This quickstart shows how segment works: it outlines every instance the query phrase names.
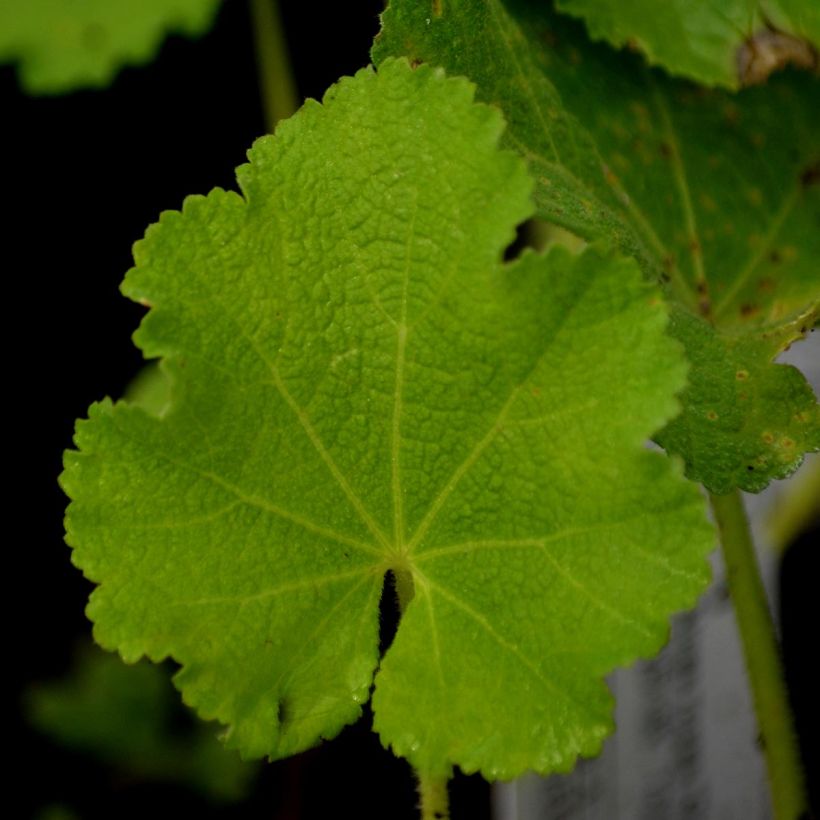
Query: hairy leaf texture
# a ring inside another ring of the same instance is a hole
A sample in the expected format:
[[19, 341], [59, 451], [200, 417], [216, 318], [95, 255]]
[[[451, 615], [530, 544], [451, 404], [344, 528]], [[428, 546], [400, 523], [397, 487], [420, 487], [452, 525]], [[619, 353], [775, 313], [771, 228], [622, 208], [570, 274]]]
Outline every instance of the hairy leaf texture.
[[[666, 638], [669, 613], [692, 605], [709, 577], [704, 557], [713, 541], [698, 489], [683, 478], [675, 462], [644, 447], [645, 439], [674, 415], [687, 368], [678, 344], [666, 335], [667, 311], [655, 287], [644, 281], [634, 261], [594, 247], [577, 257], [562, 249], [502, 261], [517, 225], [531, 214], [531, 181], [520, 158], [497, 147], [504, 125], [497, 109], [473, 103], [473, 85], [427, 67], [390, 60], [345, 80], [255, 144], [238, 175], [242, 194], [220, 191], [187, 200], [181, 213], [167, 212], [135, 248], [136, 267], [126, 276], [125, 293], [152, 306], [135, 339], [148, 357], [163, 357], [172, 397], [157, 416], [126, 402], [97, 404], [79, 428], [61, 481], [72, 499], [66, 525], [77, 565], [99, 585], [88, 607], [99, 643], [129, 659], [174, 657], [183, 667], [175, 680], [188, 704], [228, 725], [228, 742], [249, 756], [292, 754], [333, 736], [358, 717], [375, 681], [375, 726], [383, 741], [422, 771], [445, 774], [453, 764], [494, 777], [567, 769], [579, 754], [593, 754], [611, 728], [611, 698], [602, 679], [613, 667], [656, 652]], [[387, 571], [397, 576], [404, 609], [396, 637], [383, 659], [378, 658], [378, 603]]]
[[820, 449], [820, 411], [811, 389], [797, 369], [773, 364], [772, 359], [816, 324], [820, 299], [820, 142], [820, 80], [804, 73], [774, 78], [767, 86], [747, 89], [736, 96], [674, 80], [646, 66], [643, 59], [591, 43], [580, 25], [528, 0], [449, 0], [430, 12], [426, 5], [406, 0], [392, 0], [373, 50], [376, 63], [391, 53], [440, 66], [477, 82], [479, 98], [500, 105], [510, 124], [503, 143], [525, 157], [536, 180], [535, 198], [539, 215], [588, 239], [606, 239], [637, 259], [649, 279], [662, 282], [673, 311], [672, 332], [684, 343], [692, 368], [681, 414], [657, 438], [668, 451], [684, 456], [688, 475], [718, 494], [737, 487], [754, 492], [796, 470], [806, 452]]

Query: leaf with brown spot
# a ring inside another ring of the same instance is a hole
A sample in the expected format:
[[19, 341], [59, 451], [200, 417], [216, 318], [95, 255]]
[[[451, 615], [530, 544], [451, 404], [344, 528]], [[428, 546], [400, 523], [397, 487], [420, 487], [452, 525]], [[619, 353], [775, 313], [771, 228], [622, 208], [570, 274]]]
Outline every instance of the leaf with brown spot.
[[[820, 188], [817, 184], [820, 81], [811, 75], [793, 72], [734, 95], [719, 90], [699, 88], [648, 68], [642, 58], [590, 42], [582, 25], [527, 0], [449, 0], [440, 18], [433, 20], [413, 0], [392, 0], [372, 52], [377, 62], [414, 44], [411, 57], [469, 77], [478, 84], [480, 98], [502, 106], [509, 123], [505, 144], [526, 158], [538, 183], [535, 192], [538, 215], [588, 240], [607, 239], [638, 260], [647, 276], [661, 282], [678, 318], [673, 331], [686, 346], [692, 369], [681, 416], [658, 437], [666, 448], [685, 457], [688, 474], [717, 493], [736, 487], [754, 491], [797, 468], [804, 452], [819, 448], [817, 403], [800, 372], [773, 363], [774, 358], [816, 321], [820, 296]], [[798, 443], [789, 453], [754, 450], [766, 463], [747, 476], [748, 449], [760, 447], [761, 427], [771, 412], [779, 420], [780, 432]], [[704, 407], [711, 407], [714, 393], [734, 408], [718, 410], [718, 423], [705, 425]], [[754, 375], [744, 397], [737, 395], [734, 374], [740, 368]], [[794, 418], [804, 412], [810, 420], [798, 426]]]
[[716, 85], [733, 89], [765, 82], [772, 73], [791, 65], [812, 71], [818, 64], [817, 46], [820, 42], [820, 5], [812, 0], [668, 0], [662, 4], [649, 0], [556, 0], [558, 9], [583, 20], [593, 40], [604, 40], [615, 46], [639, 52], [653, 65], [660, 66], [672, 74], [689, 78], [708, 85]]

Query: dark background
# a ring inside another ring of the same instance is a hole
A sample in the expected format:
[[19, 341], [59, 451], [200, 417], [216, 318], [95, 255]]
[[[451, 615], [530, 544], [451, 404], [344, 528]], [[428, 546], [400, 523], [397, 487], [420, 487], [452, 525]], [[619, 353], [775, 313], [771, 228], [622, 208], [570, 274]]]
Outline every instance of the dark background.
[[[57, 678], [68, 671], [75, 648], [91, 631], [82, 611], [91, 587], [70, 564], [61, 522], [66, 500], [56, 484], [63, 450], [69, 446], [75, 418], [84, 416], [90, 403], [106, 395], [117, 398], [141, 367], [141, 356], [129, 339], [144, 311], [118, 294], [119, 283], [131, 263], [130, 247], [164, 209], [178, 208], [187, 194], [208, 192], [213, 186], [235, 187], [233, 168], [242, 163], [253, 140], [264, 133], [247, 5], [240, 0], [227, 0], [212, 32], [196, 42], [170, 37], [151, 66], [124, 70], [110, 89], [50, 98], [30, 98], [19, 92], [12, 67], [0, 68], [3, 153], [5, 323], [9, 333], [6, 360], [12, 374], [5, 429], [14, 459], [6, 475], [11, 484], [6, 550], [12, 557], [5, 578], [13, 608], [6, 620], [5, 668], [15, 688], [11, 733], [6, 735], [6, 749], [20, 766], [5, 800], [19, 817], [34, 817], [42, 807], [60, 803], [84, 818], [141, 818], [156, 811], [201, 817], [324, 817], [330, 812], [367, 817], [416, 818], [414, 787], [407, 765], [384, 750], [370, 730], [370, 715], [332, 742], [291, 760], [265, 765], [248, 803], [219, 807], [186, 789], [134, 782], [109, 767], [49, 742], [26, 725], [18, 700], [32, 682]], [[381, 0], [357, 0], [351, 3], [281, 3], [299, 94], [319, 98], [334, 81], [368, 63], [369, 44], [377, 30]], [[807, 539], [786, 561], [785, 621], [795, 695], [813, 710], [812, 676], [805, 667], [812, 623], [818, 622], [808, 585], [815, 580], [816, 552]], [[489, 818], [489, 787], [479, 778], [457, 777], [453, 789], [453, 817]]]

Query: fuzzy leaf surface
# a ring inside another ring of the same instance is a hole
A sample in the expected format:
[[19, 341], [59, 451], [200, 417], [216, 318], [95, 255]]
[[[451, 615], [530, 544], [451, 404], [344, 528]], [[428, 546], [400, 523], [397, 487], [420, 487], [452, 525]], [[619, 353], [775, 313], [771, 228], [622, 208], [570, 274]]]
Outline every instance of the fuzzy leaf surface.
[[[153, 306], [135, 338], [148, 357], [162, 357], [173, 397], [159, 416], [127, 402], [96, 404], [79, 427], [61, 482], [72, 499], [66, 522], [75, 561], [98, 586], [89, 606], [97, 641], [130, 659], [174, 657], [183, 667], [176, 680], [187, 703], [228, 725], [229, 743], [249, 756], [283, 757], [333, 736], [358, 717], [375, 678], [374, 714], [380, 738], [423, 771], [445, 774], [453, 764], [494, 777], [569, 768], [578, 754], [594, 754], [611, 725], [611, 699], [602, 679], [615, 665], [654, 653], [665, 640], [669, 613], [692, 605], [709, 577], [703, 557], [714, 542], [699, 493], [667, 458], [643, 448], [647, 436], [674, 415], [687, 368], [678, 345], [665, 334], [668, 316], [655, 287], [645, 282], [633, 261], [594, 247], [577, 257], [562, 249], [501, 261], [517, 225], [531, 214], [531, 181], [520, 158], [497, 147], [504, 126], [497, 109], [474, 104], [472, 84], [398, 60], [347, 78], [255, 145], [238, 174], [242, 195], [219, 190], [186, 200], [182, 213], [167, 212], [138, 245], [124, 292]], [[388, 569], [403, 580], [407, 603], [394, 643], [379, 662], [378, 604]]]
[[797, 369], [771, 364], [778, 353], [810, 330], [817, 321], [820, 292], [820, 133], [820, 81], [806, 74], [783, 76], [735, 95], [699, 88], [647, 68], [640, 58], [591, 43], [580, 25], [533, 2], [490, 0], [452, 0], [440, 6], [438, 15], [410, 0], [392, 0], [372, 52], [376, 61], [395, 53], [469, 76], [478, 86], [478, 98], [500, 105], [509, 122], [505, 143], [527, 159], [537, 182], [535, 197], [539, 215], [588, 239], [609, 239], [638, 260], [647, 277], [664, 282], [675, 319], [671, 329], [684, 344], [693, 367], [683, 399], [683, 413], [657, 438], [670, 451], [684, 456], [688, 475], [719, 494], [737, 487], [754, 492], [797, 469], [805, 452], [820, 449], [820, 412], [810, 387]]
[[60, 94], [82, 88], [102, 87], [110, 83], [121, 67], [146, 63], [154, 57], [166, 35], [171, 33], [195, 36], [205, 33], [213, 22], [220, 0], [22, 0], [0, 0], [0, 62], [17, 61], [21, 85], [31, 94]]
[[720, 0], [671, 0], [660, 6], [651, 0], [623, 3], [616, 0], [556, 0], [559, 10], [583, 18], [593, 40], [605, 39], [616, 47], [628, 46], [641, 51], [651, 64], [661, 66], [671, 73], [691, 78], [699, 82], [734, 89], [765, 80], [772, 71], [791, 63], [809, 69], [817, 67], [817, 49], [820, 44], [820, 5], [814, 0]]

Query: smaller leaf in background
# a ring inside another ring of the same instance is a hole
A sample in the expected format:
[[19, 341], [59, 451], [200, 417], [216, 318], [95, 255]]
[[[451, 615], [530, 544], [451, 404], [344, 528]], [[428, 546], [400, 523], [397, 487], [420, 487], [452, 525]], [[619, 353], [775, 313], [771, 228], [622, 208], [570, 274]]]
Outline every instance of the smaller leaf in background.
[[81, 820], [77, 813], [70, 808], [61, 804], [51, 804], [38, 811], [35, 816], [35, 820]]
[[193, 37], [205, 33], [214, 20], [220, 0], [0, 0], [0, 63], [16, 61], [21, 85], [31, 94], [59, 94], [82, 88], [102, 87], [110, 83], [121, 67], [146, 63], [153, 58], [165, 36], [174, 33]]
[[146, 662], [128, 666], [118, 657], [91, 646], [84, 646], [78, 651], [73, 670], [64, 679], [32, 686], [27, 694], [26, 709], [30, 723], [55, 741], [77, 751], [89, 754], [135, 778], [154, 781], [169, 781], [188, 786], [215, 799], [236, 801], [244, 796], [256, 771], [256, 766], [241, 761], [236, 754], [225, 749], [217, 738], [217, 727], [202, 723], [190, 714], [191, 725], [179, 729], [181, 706], [167, 670]]
[[641, 51], [650, 63], [664, 68], [672, 74], [685, 76], [703, 83], [734, 89], [764, 81], [772, 72], [789, 64], [810, 70], [818, 67], [817, 49], [820, 44], [820, 4], [814, 0], [669, 0], [660, 4], [654, 0], [557, 0], [557, 9], [583, 19], [594, 41], [604, 39], [613, 45]]

